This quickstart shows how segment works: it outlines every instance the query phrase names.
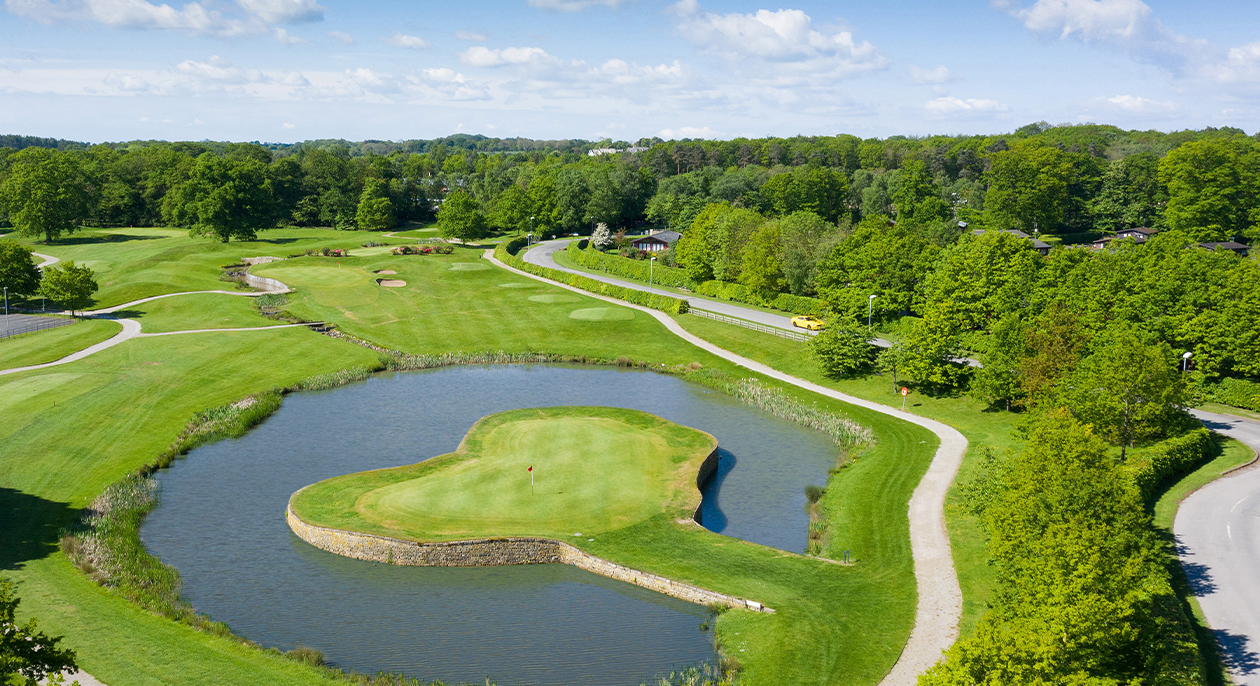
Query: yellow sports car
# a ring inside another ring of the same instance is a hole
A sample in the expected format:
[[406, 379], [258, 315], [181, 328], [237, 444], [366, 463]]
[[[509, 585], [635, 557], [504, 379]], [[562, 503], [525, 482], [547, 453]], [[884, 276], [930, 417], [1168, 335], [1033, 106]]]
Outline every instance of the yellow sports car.
[[792, 325], [796, 327], [814, 331], [818, 331], [826, 327], [824, 322], [812, 316], [796, 316], [791, 319]]

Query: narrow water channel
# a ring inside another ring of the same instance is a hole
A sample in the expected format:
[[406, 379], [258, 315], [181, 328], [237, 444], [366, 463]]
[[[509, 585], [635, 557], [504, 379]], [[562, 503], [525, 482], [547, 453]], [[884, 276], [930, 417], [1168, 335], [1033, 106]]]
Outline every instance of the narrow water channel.
[[292, 534], [282, 518], [289, 495], [305, 485], [344, 473], [409, 464], [452, 451], [479, 417], [515, 408], [557, 405], [606, 405], [642, 410], [714, 434], [721, 447], [720, 471], [704, 492], [703, 525], [723, 534], [799, 553], [806, 545], [805, 484], [822, 484], [836, 457], [836, 447], [823, 435], [743, 405], [722, 393], [651, 372], [554, 366], [463, 367], [381, 376], [336, 390], [290, 395], [276, 414], [242, 438], [204, 446], [159, 474], [163, 503], [149, 516], [140, 533], [149, 551], [180, 570], [186, 596], [196, 608], [264, 646], [318, 648], [336, 665], [371, 673], [381, 670], [456, 683], [493, 680], [502, 686], [529, 684], [634, 685], [679, 666], [713, 660], [712, 636], [699, 628], [707, 614], [703, 608], [562, 565], [461, 569], [398, 567], [347, 559], [311, 547]]

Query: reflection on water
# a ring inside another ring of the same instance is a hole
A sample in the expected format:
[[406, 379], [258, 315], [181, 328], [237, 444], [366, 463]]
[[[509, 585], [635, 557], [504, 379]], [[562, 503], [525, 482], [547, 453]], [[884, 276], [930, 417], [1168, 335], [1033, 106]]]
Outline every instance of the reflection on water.
[[460, 569], [402, 567], [351, 560], [315, 549], [293, 536], [282, 517], [290, 493], [310, 483], [349, 472], [408, 464], [453, 450], [478, 417], [515, 408], [556, 405], [605, 405], [643, 410], [712, 433], [722, 445], [718, 472], [704, 490], [703, 525], [717, 532], [796, 552], [806, 546], [805, 484], [823, 483], [837, 451], [825, 436], [741, 405], [728, 396], [666, 376], [643, 372], [565, 367], [472, 367], [383, 376], [337, 390], [290, 395], [276, 414], [241, 439], [204, 446], [160, 474], [163, 503], [147, 520], [141, 534], [150, 551], [181, 571], [185, 594], [197, 609], [229, 624], [235, 632], [267, 646], [319, 648], [335, 664], [366, 672], [395, 671], [426, 679], [479, 682], [488, 676], [502, 684], [635, 684], [675, 667], [713, 659], [711, 637], [698, 629], [706, 614], [703, 608], [563, 565]]

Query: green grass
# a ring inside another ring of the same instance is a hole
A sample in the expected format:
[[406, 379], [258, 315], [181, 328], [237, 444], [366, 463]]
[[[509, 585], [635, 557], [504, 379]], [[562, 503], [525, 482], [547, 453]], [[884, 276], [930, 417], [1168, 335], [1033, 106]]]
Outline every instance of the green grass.
[[290, 502], [295, 513], [310, 524], [421, 541], [450, 540], [503, 536], [540, 536], [570, 540], [580, 547], [586, 540], [572, 537], [575, 531], [594, 536], [642, 522], [663, 511], [674, 517], [689, 517], [701, 502], [696, 478], [701, 465], [718, 445], [711, 435], [639, 411], [596, 407], [550, 407], [508, 411], [483, 418], [467, 434], [456, 452], [414, 465], [352, 474], [326, 480], [300, 490]]
[[232, 290], [235, 284], [220, 280], [222, 265], [234, 263], [245, 257], [268, 256], [282, 257], [302, 252], [308, 248], [356, 248], [368, 240], [382, 241], [380, 233], [337, 231], [326, 229], [275, 229], [260, 232], [257, 240], [224, 243], [204, 238], [190, 238], [185, 230], [157, 228], [120, 228], [81, 231], [50, 244], [22, 241], [35, 251], [89, 266], [94, 270], [100, 289], [95, 295], [95, 307], [108, 307], [155, 295], [174, 292], [206, 290]]
[[1153, 519], [1156, 529], [1167, 543], [1168, 561], [1172, 574], [1174, 587], [1186, 608], [1192, 616], [1192, 623], [1197, 637], [1210, 686], [1223, 686], [1229, 683], [1221, 658], [1216, 649], [1216, 642], [1198, 602], [1190, 590], [1189, 584], [1176, 558], [1173, 524], [1178, 509], [1182, 501], [1195, 491], [1218, 478], [1226, 471], [1250, 462], [1257, 455], [1249, 446], [1232, 439], [1224, 439], [1218, 455], [1168, 488], [1157, 501], [1153, 509]]
[[1217, 403], [1207, 402], [1197, 406], [1196, 408], [1209, 412], [1224, 414], [1230, 414], [1257, 420], [1260, 420], [1260, 413], [1246, 409]]
[[[949, 424], [963, 433], [970, 443], [967, 455], [946, 501], [946, 520], [955, 566], [964, 599], [961, 629], [963, 637], [969, 635], [974, 629], [996, 587], [993, 569], [989, 564], [981, 522], [963, 509], [958, 487], [975, 477], [981, 448], [987, 447], [1001, 451], [1020, 447], [1014, 432], [1020, 415], [990, 409], [969, 397], [948, 395], [934, 397], [915, 392], [907, 398], [906, 410]], [[899, 408], [901, 400], [889, 376], [876, 374], [852, 379], [834, 380], [826, 377], [804, 343], [691, 315], [675, 317], [687, 330], [721, 347], [788, 373], [854, 396]]]
[[[92, 584], [57, 552], [58, 531], [109, 484], [154, 459], [180, 433], [194, 413], [316, 374], [376, 363], [377, 353], [301, 329], [139, 338], [70, 365], [0, 378], [0, 506], [7, 518], [0, 530], [0, 572], [20, 580], [24, 612], [40, 617], [43, 627], [79, 651], [84, 667], [112, 686], [174, 682], [192, 684], [319, 683], [315, 671], [157, 617]], [[851, 549], [856, 565], [835, 565], [677, 526], [664, 513], [598, 537], [587, 549], [637, 568], [768, 603], [778, 614], [724, 613], [716, 626], [726, 653], [742, 661], [748, 684], [779, 683], [875, 684], [895, 661], [912, 627], [915, 597], [906, 504], [937, 447], [934, 435], [916, 426], [765, 379], [800, 401], [853, 418], [876, 433], [875, 443], [856, 454], [856, 462], [832, 476], [822, 504], [830, 529], [823, 555], [835, 557]], [[577, 309], [624, 309], [495, 269], [451, 269], [455, 263], [479, 263], [478, 251], [462, 248], [448, 256], [341, 258], [301, 257], [255, 269], [299, 288], [287, 309], [304, 318], [325, 320], [380, 345], [420, 354], [493, 349], [631, 359], [672, 365], [694, 363], [743, 378], [754, 376], [683, 342], [650, 317], [632, 309], [630, 320], [579, 320], [569, 316]], [[112, 298], [123, 300], [186, 288], [197, 279], [217, 279], [219, 258], [201, 251], [221, 246], [172, 235], [145, 240], [101, 241], [67, 246], [113, 262]], [[170, 309], [144, 312], [152, 325], [181, 329], [202, 328], [217, 318], [244, 315], [245, 298], [206, 295], [203, 308], [180, 306], [183, 295], [160, 302]], [[233, 257], [298, 252], [301, 242], [352, 247], [377, 235], [292, 229], [297, 244], [228, 244]], [[381, 289], [372, 270], [395, 269], [407, 288]], [[172, 264], [153, 246], [168, 239]], [[125, 275], [149, 280], [131, 285]]]
[[107, 339], [121, 331], [121, 325], [112, 321], [96, 319], [82, 319], [73, 324], [44, 330], [0, 340], [0, 369], [9, 369], [52, 362]]
[[254, 306], [254, 298], [221, 294], [191, 294], [170, 297], [139, 304], [117, 312], [115, 316], [135, 319], [141, 323], [143, 333], [154, 333], [194, 329], [259, 327], [285, 323], [263, 317]]

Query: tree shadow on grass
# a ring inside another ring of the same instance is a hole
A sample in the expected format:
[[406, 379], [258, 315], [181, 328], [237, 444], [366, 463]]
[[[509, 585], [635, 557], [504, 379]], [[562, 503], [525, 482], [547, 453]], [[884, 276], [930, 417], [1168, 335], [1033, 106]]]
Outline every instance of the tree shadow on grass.
[[157, 240], [166, 236], [160, 236], [125, 234], [107, 233], [109, 234], [85, 235], [69, 235], [54, 240], [50, 243], [41, 243], [41, 245], [58, 246], [87, 245], [129, 242], [134, 241]]
[[27, 561], [45, 558], [58, 550], [61, 530], [75, 520], [78, 510], [65, 503], [48, 500], [10, 488], [0, 487], [0, 547], [0, 570], [20, 569]]

